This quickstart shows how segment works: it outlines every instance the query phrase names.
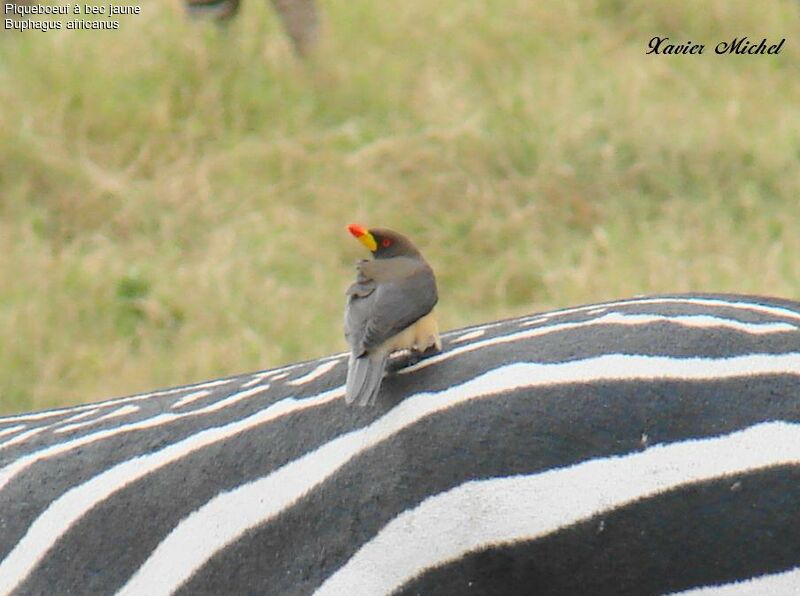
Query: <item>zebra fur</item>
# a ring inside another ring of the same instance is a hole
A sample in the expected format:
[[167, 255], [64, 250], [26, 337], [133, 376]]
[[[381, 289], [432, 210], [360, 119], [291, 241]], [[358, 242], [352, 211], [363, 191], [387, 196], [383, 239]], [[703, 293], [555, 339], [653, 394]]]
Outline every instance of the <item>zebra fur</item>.
[[779, 586], [800, 590], [800, 309], [799, 303], [770, 298], [722, 295], [677, 295], [638, 298], [521, 317], [443, 334], [443, 352], [385, 377], [375, 408], [354, 410], [343, 405], [346, 354], [261, 372], [69, 408], [0, 418], [0, 593], [153, 594], [492, 594], [669, 593], [716, 588], [731, 591]]

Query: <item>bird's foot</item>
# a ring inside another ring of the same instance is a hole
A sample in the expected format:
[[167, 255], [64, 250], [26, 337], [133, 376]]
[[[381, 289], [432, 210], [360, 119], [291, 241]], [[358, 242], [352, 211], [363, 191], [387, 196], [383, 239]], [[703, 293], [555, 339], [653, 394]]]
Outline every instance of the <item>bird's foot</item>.
[[425, 359], [441, 352], [441, 346], [434, 344], [423, 350], [412, 349], [391, 360], [387, 365], [387, 372], [394, 373], [414, 365]]

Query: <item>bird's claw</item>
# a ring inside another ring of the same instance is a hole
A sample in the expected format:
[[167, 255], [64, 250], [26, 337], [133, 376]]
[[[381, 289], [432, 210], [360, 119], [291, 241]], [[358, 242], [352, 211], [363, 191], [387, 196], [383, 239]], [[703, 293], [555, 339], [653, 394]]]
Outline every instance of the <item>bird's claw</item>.
[[387, 372], [394, 373], [414, 365], [425, 359], [443, 351], [436, 345], [434, 344], [423, 350], [412, 349], [390, 361], [387, 366]]

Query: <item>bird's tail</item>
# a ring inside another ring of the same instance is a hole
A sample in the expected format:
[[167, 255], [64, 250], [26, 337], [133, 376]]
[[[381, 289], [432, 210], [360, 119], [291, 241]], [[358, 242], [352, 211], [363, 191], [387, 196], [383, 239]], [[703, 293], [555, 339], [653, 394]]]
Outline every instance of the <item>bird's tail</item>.
[[371, 405], [375, 402], [381, 383], [388, 354], [382, 353], [364, 354], [360, 357], [355, 357], [351, 354], [348, 365], [345, 400], [347, 404], [355, 404], [361, 406]]

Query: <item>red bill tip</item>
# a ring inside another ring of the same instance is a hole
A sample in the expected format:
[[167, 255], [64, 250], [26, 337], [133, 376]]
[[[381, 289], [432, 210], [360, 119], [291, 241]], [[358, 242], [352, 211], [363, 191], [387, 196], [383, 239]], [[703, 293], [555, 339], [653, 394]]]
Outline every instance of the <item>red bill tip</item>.
[[365, 235], [367, 232], [367, 230], [361, 226], [357, 224], [351, 224], [347, 226], [348, 231], [355, 237], [358, 238]]

